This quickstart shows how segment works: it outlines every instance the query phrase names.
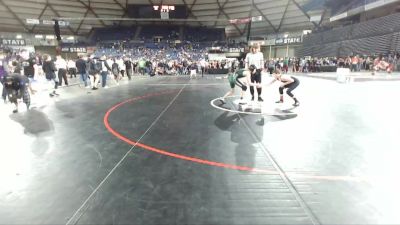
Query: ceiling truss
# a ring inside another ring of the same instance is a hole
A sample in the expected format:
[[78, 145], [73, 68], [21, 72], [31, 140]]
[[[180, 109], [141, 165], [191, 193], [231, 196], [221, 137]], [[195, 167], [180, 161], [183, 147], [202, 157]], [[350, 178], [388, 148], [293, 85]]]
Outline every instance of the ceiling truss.
[[[69, 34], [88, 34], [92, 27], [105, 27], [115, 25], [149, 23], [142, 20], [135, 20], [128, 17], [128, 4], [161, 4], [166, 2], [161, 0], [109, 0], [111, 1], [98, 0], [0, 0], [0, 12], [7, 16], [1, 16], [7, 19], [4, 23], [0, 19], [0, 29], [4, 31], [11, 29], [10, 20], [14, 20], [15, 28], [20, 31], [34, 33], [49, 33], [53, 31], [53, 26], [44, 27], [25, 23], [27, 18], [36, 19], [49, 19], [76, 18], [70, 21], [70, 26], [66, 27], [61, 27], [62, 33]], [[310, 22], [310, 16], [316, 15], [306, 11], [302, 6], [311, 0], [273, 0], [269, 1], [253, 0], [216, 0], [212, 1], [194, 0], [169, 0], [168, 3], [185, 4], [190, 18], [179, 23], [180, 24], [193, 26], [226, 27], [228, 33], [243, 36], [249, 28], [249, 24], [229, 24], [230, 19], [240, 19], [260, 15], [264, 20], [252, 23], [251, 30], [276, 33], [281, 32], [298, 27], [300, 29], [310, 29], [320, 26], [322, 23]], [[319, 13], [323, 18], [327, 13], [327, 9], [321, 9]], [[170, 23], [178, 22], [175, 20], [171, 20]], [[158, 21], [150, 21], [154, 24]]]

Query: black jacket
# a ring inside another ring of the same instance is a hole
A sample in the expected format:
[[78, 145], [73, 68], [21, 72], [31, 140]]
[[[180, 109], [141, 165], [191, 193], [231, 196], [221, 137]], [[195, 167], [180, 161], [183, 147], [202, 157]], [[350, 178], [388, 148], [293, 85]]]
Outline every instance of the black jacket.
[[34, 58], [30, 58], [30, 59], [26, 61], [23, 63], [24, 67], [24, 75], [30, 78], [33, 78], [35, 74], [34, 66], [36, 63], [36, 59]]
[[86, 61], [82, 59], [78, 59], [75, 64], [76, 64], [76, 67], [78, 71], [78, 73], [82, 74], [87, 72], [87, 63]]
[[57, 70], [53, 61], [46, 61], [42, 63], [44, 64], [43, 65], [42, 68], [45, 74], [47, 80], [50, 80], [55, 78], [56, 77], [55, 72], [56, 70], [57, 72]]

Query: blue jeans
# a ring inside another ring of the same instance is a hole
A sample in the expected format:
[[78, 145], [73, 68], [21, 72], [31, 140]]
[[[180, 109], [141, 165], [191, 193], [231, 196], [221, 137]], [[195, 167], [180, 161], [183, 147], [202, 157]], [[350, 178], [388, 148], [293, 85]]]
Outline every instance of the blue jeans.
[[88, 85], [87, 78], [88, 80], [88, 74], [86, 73], [80, 73], [81, 78], [84, 83], [85, 87], [89, 86]]
[[108, 72], [107, 71], [103, 71], [101, 72], [102, 82], [102, 87], [104, 88], [106, 85], [107, 78]]

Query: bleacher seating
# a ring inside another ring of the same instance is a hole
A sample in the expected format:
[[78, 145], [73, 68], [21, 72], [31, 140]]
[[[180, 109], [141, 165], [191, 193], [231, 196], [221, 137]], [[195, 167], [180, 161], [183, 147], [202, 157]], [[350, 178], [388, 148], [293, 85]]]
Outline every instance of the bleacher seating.
[[177, 26], [157, 26], [153, 25], [151, 26], [142, 26], [142, 29], [140, 34], [139, 35], [140, 38], [143, 39], [147, 39], [145, 40], [151, 39], [156, 36], [160, 36], [166, 39], [179, 39], [179, 27]]
[[316, 56], [321, 57], [342, 56], [354, 54], [366, 55], [375, 54], [385, 54], [391, 51], [398, 51], [400, 47], [398, 42], [400, 41], [400, 13], [394, 14], [361, 23], [346, 26], [326, 31], [308, 35], [304, 37], [303, 46], [304, 46], [301, 52], [298, 56]]
[[105, 28], [98, 28], [94, 29], [92, 36], [91, 34], [91, 39], [96, 42], [100, 41], [113, 40], [127, 40], [132, 39], [135, 33], [136, 29], [136, 27], [123, 28], [117, 27], [109, 27]]
[[147, 25], [149, 26], [127, 27], [116, 27], [98, 28], [94, 29], [90, 39], [95, 43], [102, 41], [125, 40], [141, 40], [149, 43], [154, 42], [153, 37], [161, 37], [162, 41], [166, 41], [168, 40], [173, 41], [177, 40], [195, 42], [207, 42], [211, 43], [216, 41], [221, 42], [225, 40], [225, 30], [217, 28], [197, 27], [184, 26], [170, 25]]
[[225, 31], [224, 29], [209, 28], [199, 27], [185, 27], [184, 32], [184, 39], [186, 40], [190, 40], [198, 42], [217, 41], [221, 41], [225, 39], [224, 37]]

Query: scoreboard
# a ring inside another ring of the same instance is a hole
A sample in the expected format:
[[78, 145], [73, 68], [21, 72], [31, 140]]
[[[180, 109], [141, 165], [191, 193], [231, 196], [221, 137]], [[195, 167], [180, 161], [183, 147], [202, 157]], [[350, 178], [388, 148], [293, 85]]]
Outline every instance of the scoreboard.
[[188, 17], [188, 10], [186, 6], [184, 5], [147, 5], [129, 4], [127, 9], [129, 17], [132, 18], [142, 18], [147, 19], [154, 18], [161, 19], [159, 18], [166, 19], [170, 18], [173, 19], [187, 19]]

